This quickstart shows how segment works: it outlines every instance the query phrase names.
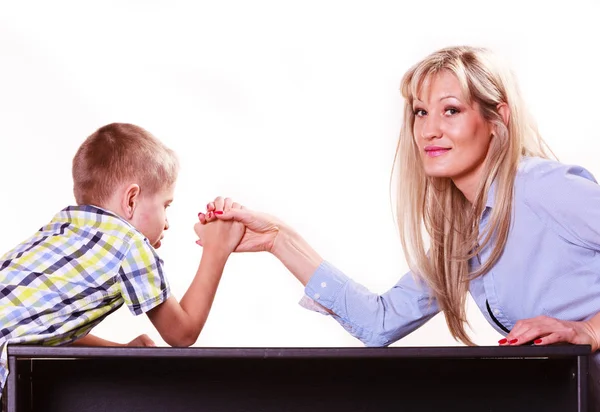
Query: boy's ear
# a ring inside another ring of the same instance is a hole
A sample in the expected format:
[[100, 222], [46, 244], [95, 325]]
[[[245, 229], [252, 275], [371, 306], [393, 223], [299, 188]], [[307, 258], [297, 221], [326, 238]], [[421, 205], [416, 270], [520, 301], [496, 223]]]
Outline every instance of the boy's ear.
[[130, 184], [124, 189], [122, 198], [121, 199], [121, 207], [126, 219], [130, 220], [132, 219], [139, 200], [140, 193], [140, 189], [139, 185], [135, 184]]

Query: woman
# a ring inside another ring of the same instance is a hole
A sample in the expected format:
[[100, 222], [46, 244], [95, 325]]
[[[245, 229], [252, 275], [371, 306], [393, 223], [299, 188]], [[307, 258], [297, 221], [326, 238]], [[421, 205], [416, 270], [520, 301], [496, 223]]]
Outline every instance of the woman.
[[[218, 198], [199, 216], [198, 233], [202, 242], [202, 225], [214, 219], [234, 219], [246, 224], [246, 232], [237, 251], [268, 251], [275, 255], [305, 286], [306, 295], [323, 307], [353, 335], [369, 346], [386, 346], [408, 334], [442, 310], [453, 336], [467, 344], [473, 344], [465, 330], [465, 299], [469, 291], [488, 322], [507, 337], [498, 342], [502, 345], [569, 343], [591, 345], [596, 352], [600, 345], [600, 232], [600, 188], [588, 171], [552, 161], [534, 123], [528, 115], [511, 72], [503, 67], [488, 50], [469, 47], [454, 47], [435, 52], [411, 68], [402, 79], [401, 89], [405, 102], [404, 118], [396, 154], [398, 179], [397, 213], [403, 249], [411, 270], [389, 291], [381, 295], [371, 293], [322, 259], [294, 230], [271, 216], [244, 209], [232, 209], [231, 200]], [[423, 237], [423, 227], [427, 230], [428, 238]]]

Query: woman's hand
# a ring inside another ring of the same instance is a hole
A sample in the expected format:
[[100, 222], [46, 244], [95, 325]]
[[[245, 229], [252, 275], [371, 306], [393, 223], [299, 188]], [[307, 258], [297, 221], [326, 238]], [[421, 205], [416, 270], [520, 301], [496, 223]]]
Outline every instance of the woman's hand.
[[[244, 224], [233, 219], [220, 219], [209, 225], [202, 221], [203, 212], [198, 214], [200, 221], [194, 225], [194, 229], [199, 239], [196, 242], [206, 250], [219, 250], [224, 252], [228, 255], [237, 249], [246, 231]], [[239, 210], [242, 206], [227, 199], [223, 200], [218, 198], [219, 200], [218, 204], [220, 213], [229, 213], [234, 210]]]
[[598, 333], [589, 321], [566, 321], [544, 316], [539, 316], [534, 318], [526, 319], [518, 321], [515, 326], [507, 336], [499, 341], [499, 345], [520, 345], [533, 342], [536, 345], [546, 345], [563, 342], [567, 343], [585, 345], [592, 345], [592, 351], [598, 350], [600, 346]]
[[[273, 216], [247, 209], [228, 198], [217, 197], [214, 201], [208, 204], [206, 213], [200, 213], [198, 225], [207, 227], [215, 223], [236, 222], [243, 224], [245, 231], [234, 252], [251, 252], [266, 251], [271, 253], [284, 264], [289, 271], [305, 286], [315, 271], [323, 261], [319, 254], [296, 232]], [[202, 244], [202, 238], [199, 233], [200, 239], [198, 243]]]
[[[199, 213], [200, 224], [204, 225], [216, 220], [223, 221], [229, 221], [233, 220], [242, 223], [246, 228], [243, 237], [237, 246], [234, 252], [252, 252], [265, 251], [272, 252], [276, 241], [281, 229], [284, 225], [279, 220], [272, 216], [262, 213], [249, 210], [228, 198], [217, 197], [214, 201], [208, 204], [206, 213]], [[199, 244], [202, 244], [203, 239], [199, 238]]]

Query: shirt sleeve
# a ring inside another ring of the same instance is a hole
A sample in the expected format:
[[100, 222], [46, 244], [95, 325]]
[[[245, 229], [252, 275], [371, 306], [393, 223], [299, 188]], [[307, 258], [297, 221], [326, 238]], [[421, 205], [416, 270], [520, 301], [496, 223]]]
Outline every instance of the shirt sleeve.
[[170, 295], [170, 289], [164, 274], [163, 263], [154, 250], [145, 240], [136, 240], [130, 248], [121, 265], [118, 278], [121, 286], [121, 294], [127, 307], [135, 315], [139, 315], [146, 312], [167, 300]]
[[352, 280], [328, 262], [324, 261], [317, 269], [307, 284], [305, 290], [307, 296], [335, 313], [334, 317], [347, 331], [360, 340], [367, 346], [386, 346], [398, 340], [420, 327], [439, 312], [437, 302], [424, 282], [417, 281], [411, 272], [404, 275], [393, 288], [381, 295], [370, 292], [368, 289]]
[[565, 240], [579, 246], [595, 250], [600, 250], [600, 187], [591, 173], [582, 167], [566, 165], [556, 162], [544, 162], [530, 171], [525, 188], [525, 197], [527, 205], [540, 220]]

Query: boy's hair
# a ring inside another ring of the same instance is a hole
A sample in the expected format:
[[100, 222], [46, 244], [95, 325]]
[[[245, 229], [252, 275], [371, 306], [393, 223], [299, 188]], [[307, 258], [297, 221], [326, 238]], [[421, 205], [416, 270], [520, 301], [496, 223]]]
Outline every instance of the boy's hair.
[[113, 123], [102, 127], [87, 138], [79, 148], [73, 160], [72, 172], [74, 184], [74, 195], [78, 205], [87, 204], [101, 206], [109, 200], [119, 185], [133, 183], [140, 185], [141, 195], [151, 195], [175, 183], [179, 167], [178, 159], [174, 152], [144, 129], [135, 125], [122, 123]]

